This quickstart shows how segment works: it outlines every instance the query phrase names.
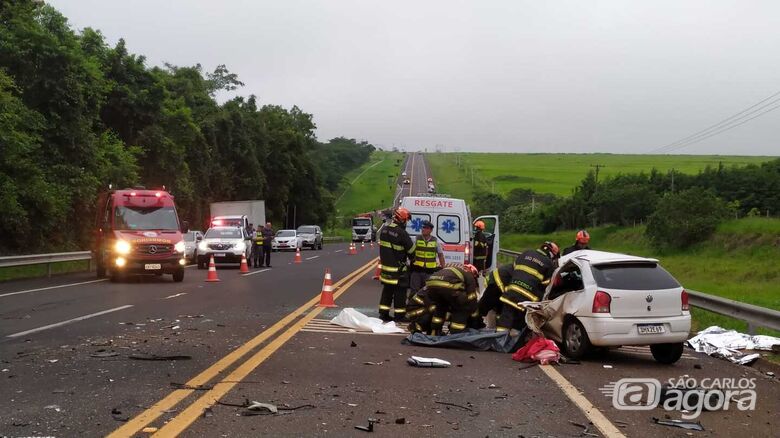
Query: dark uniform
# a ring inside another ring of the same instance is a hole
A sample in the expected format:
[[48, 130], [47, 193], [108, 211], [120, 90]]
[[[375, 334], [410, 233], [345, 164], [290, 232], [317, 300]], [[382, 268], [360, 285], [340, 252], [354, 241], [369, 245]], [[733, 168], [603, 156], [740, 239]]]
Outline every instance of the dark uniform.
[[587, 245], [580, 247], [578, 242], [575, 242], [572, 246], [568, 247], [563, 250], [562, 255], [566, 255], [579, 250], [586, 250], [591, 248]]
[[538, 249], [523, 252], [516, 258], [510, 283], [506, 287], [500, 299], [503, 306], [500, 317], [497, 322], [497, 331], [505, 331], [515, 327], [524, 327], [525, 308], [516, 303], [524, 301], [539, 301], [543, 295], [544, 289], [549, 282], [554, 270], [554, 263], [544, 251]]
[[379, 238], [381, 271], [380, 277], [383, 287], [379, 305], [379, 316], [386, 321], [390, 319], [389, 313], [392, 305], [394, 310], [394, 318], [399, 319], [405, 318], [406, 306], [406, 290], [409, 284], [409, 274], [407, 266], [407, 261], [414, 252], [414, 245], [404, 226], [395, 221], [389, 225], [383, 227]]
[[450, 317], [449, 333], [457, 333], [466, 329], [470, 319], [477, 313], [477, 281], [471, 273], [460, 266], [450, 266], [433, 273], [426, 282], [426, 287], [414, 295], [410, 301], [410, 312], [409, 316], [412, 321], [410, 331], [424, 331], [432, 335], [441, 335], [444, 321]]
[[514, 269], [513, 264], [505, 264], [492, 271], [491, 275], [486, 277], [486, 287], [479, 302], [479, 314], [483, 317], [487, 315], [490, 310], [495, 310], [497, 315], [500, 315], [502, 306], [500, 299], [506, 287], [511, 281]]
[[473, 251], [473, 264], [480, 272], [485, 270], [488, 252], [488, 248], [487, 239], [484, 234], [482, 230], [478, 229], [477, 230], [474, 236]]
[[262, 229], [259, 229], [253, 233], [253, 249], [252, 253], [253, 263], [253, 267], [257, 268], [262, 266], [263, 256], [263, 238]]
[[273, 229], [269, 227], [263, 227], [261, 234], [263, 239], [262, 242], [263, 257], [261, 257], [260, 264], [261, 268], [263, 265], [263, 259], [264, 257], [266, 267], [271, 267], [270, 261], [272, 249], [272, 241], [275, 235]]

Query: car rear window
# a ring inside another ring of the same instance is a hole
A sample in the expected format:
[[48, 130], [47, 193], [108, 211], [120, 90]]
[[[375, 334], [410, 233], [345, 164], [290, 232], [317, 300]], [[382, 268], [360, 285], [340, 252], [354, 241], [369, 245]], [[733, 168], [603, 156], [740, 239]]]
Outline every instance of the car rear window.
[[638, 290], [669, 289], [680, 287], [679, 282], [660, 266], [656, 264], [645, 263], [641, 264], [631, 263], [633, 264], [613, 264], [592, 266], [592, 271], [596, 282], [598, 286], [609, 289]]
[[313, 227], [299, 227], [297, 230], [298, 233], [303, 233], [314, 234], [315, 232], [315, 228]]

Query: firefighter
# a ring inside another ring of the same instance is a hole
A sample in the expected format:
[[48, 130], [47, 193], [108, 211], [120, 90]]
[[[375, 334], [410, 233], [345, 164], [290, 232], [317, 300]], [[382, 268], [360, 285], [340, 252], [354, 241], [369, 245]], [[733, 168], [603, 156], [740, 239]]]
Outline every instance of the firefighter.
[[391, 304], [394, 311], [394, 319], [398, 321], [405, 321], [406, 303], [406, 292], [409, 282], [409, 274], [407, 264], [415, 249], [414, 244], [406, 231], [405, 226], [411, 215], [407, 209], [400, 207], [394, 213], [392, 222], [383, 228], [379, 239], [381, 272], [380, 277], [383, 287], [379, 305], [379, 315], [382, 320], [387, 321], [391, 320], [390, 316]]
[[479, 301], [479, 315], [482, 317], [486, 316], [491, 310], [495, 311], [497, 316], [501, 314], [502, 304], [500, 299], [506, 287], [511, 281], [514, 268], [513, 264], [505, 264], [492, 271], [492, 274], [486, 277], [486, 286], [482, 296]]
[[566, 255], [571, 253], [575, 251], [589, 249], [591, 248], [588, 245], [590, 239], [590, 235], [585, 229], [577, 231], [575, 243], [571, 246], [564, 249], [562, 255]]
[[253, 234], [253, 249], [252, 253], [253, 263], [254, 268], [262, 267], [263, 255], [263, 228], [261, 225], [257, 225], [257, 230]]
[[473, 263], [479, 272], [485, 271], [488, 252], [488, 246], [487, 239], [484, 234], [485, 225], [483, 221], [477, 220], [473, 224], [476, 231], [473, 240]]
[[410, 297], [419, 291], [424, 285], [429, 276], [444, 266], [444, 255], [441, 242], [431, 233], [434, 227], [432, 223], [426, 220], [422, 222], [421, 235], [416, 238], [414, 257], [410, 267]]
[[501, 314], [497, 322], [497, 331], [507, 331], [514, 327], [519, 328], [525, 327], [525, 308], [518, 302], [529, 301], [539, 301], [543, 295], [545, 287], [549, 282], [555, 268], [555, 261], [559, 254], [559, 248], [555, 243], [548, 241], [541, 245], [539, 249], [525, 251], [518, 256], [514, 263], [512, 277], [510, 283], [506, 285], [505, 289], [500, 299], [502, 306]]
[[410, 326], [410, 331], [424, 331], [432, 335], [442, 335], [442, 327], [446, 319], [450, 319], [449, 333], [456, 333], [464, 331], [477, 310], [477, 279], [479, 272], [475, 266], [467, 264], [448, 266], [432, 274], [426, 282], [426, 286], [412, 298], [410, 305], [410, 318], [413, 322]]

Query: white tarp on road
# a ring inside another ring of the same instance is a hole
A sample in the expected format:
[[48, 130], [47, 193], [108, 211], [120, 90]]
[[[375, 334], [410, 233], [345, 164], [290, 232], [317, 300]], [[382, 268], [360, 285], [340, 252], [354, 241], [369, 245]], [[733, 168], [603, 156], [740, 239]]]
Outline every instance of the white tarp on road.
[[696, 351], [701, 353], [705, 353], [711, 356], [724, 358], [735, 363], [744, 364], [750, 363], [760, 357], [759, 353], [747, 354], [742, 353], [738, 350], [766, 350], [771, 351], [774, 345], [780, 345], [780, 338], [762, 335], [747, 335], [733, 330], [729, 330], [716, 326], [711, 326], [706, 329], [701, 331], [695, 336], [687, 341], [689, 345]]
[[374, 333], [384, 334], [391, 333], [405, 333], [403, 329], [396, 326], [394, 322], [383, 323], [381, 319], [367, 316], [359, 312], [353, 308], [344, 308], [339, 314], [330, 321], [333, 324], [357, 330], [368, 330]]

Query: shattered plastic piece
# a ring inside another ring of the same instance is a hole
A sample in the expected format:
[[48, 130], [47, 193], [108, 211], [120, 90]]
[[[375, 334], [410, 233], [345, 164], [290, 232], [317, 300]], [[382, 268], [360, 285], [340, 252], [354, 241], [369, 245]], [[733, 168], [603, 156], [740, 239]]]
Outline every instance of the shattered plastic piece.
[[48, 405], [43, 408], [53, 410], [59, 413], [60, 412], [62, 411], [61, 407], [58, 405]]
[[381, 365], [385, 362], [375, 362], [367, 361], [362, 364], [366, 365]]
[[119, 352], [96, 352], [89, 355], [92, 357], [99, 358], [103, 358], [119, 356]]
[[450, 362], [441, 359], [435, 358], [429, 358], [416, 356], [412, 356], [407, 359], [407, 363], [412, 366], [421, 367], [431, 367], [446, 368], [451, 366]]
[[58, 359], [48, 359], [50, 360], [45, 360], [50, 363], [54, 363], [58, 362]]
[[121, 410], [117, 408], [113, 408], [111, 412], [111, 414], [114, 420], [118, 421], [125, 422], [129, 421], [129, 415], [123, 415]]
[[676, 427], [688, 430], [703, 431], [705, 430], [700, 422], [693, 422], [671, 419], [666, 419], [664, 420], [654, 417], [651, 419], [657, 424], [669, 426]]
[[259, 411], [266, 410], [275, 414], [279, 412], [276, 406], [272, 404], [258, 402], [253, 400], [250, 405], [245, 409], [250, 410], [254, 410]]
[[406, 424], [406, 419], [403, 417], [395, 419], [395, 424]]
[[780, 338], [762, 335], [757, 335], [753, 336], [745, 334], [732, 330], [727, 330], [717, 326], [711, 326], [706, 329], [701, 331], [695, 336], [688, 340], [687, 344], [697, 352], [701, 353], [705, 353], [711, 356], [725, 359], [738, 364], [748, 364], [754, 361], [760, 357], [759, 353], [749, 354], [744, 354], [737, 350], [762, 350], [771, 351], [776, 346], [780, 345]]
[[355, 426], [354, 425], [355, 429], [364, 431], [369, 432], [373, 432], [374, 428], [374, 423], [378, 421], [369, 417], [368, 422], [368, 426]]
[[356, 344], [353, 340], [350, 345], [352, 347], [357, 347], [357, 342]]
[[611, 369], [614, 367], [611, 365], [603, 365], [603, 368], [607, 369]]
[[396, 326], [394, 321], [383, 323], [381, 319], [366, 316], [353, 308], [344, 308], [339, 314], [330, 321], [330, 323], [341, 326], [353, 329], [372, 331], [374, 333], [406, 333], [403, 329]]
[[145, 354], [134, 354], [127, 356], [131, 359], [137, 360], [158, 361], [163, 361], [186, 360], [190, 360], [192, 357], [188, 355], [167, 355]]
[[158, 430], [158, 428], [156, 427], [144, 427], [142, 430], [143, 433], [156, 433]]

